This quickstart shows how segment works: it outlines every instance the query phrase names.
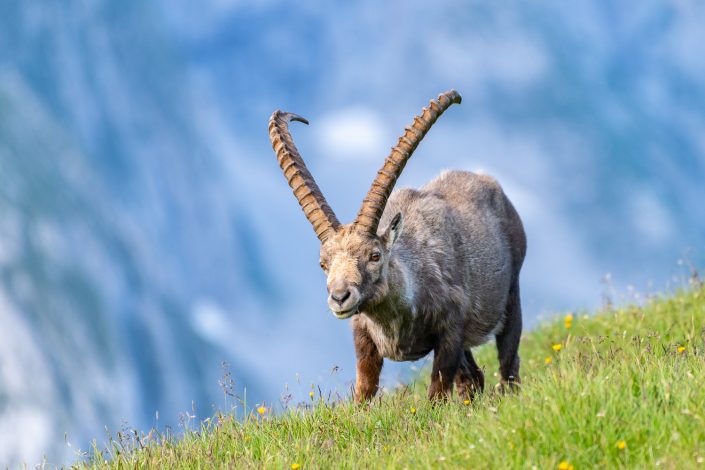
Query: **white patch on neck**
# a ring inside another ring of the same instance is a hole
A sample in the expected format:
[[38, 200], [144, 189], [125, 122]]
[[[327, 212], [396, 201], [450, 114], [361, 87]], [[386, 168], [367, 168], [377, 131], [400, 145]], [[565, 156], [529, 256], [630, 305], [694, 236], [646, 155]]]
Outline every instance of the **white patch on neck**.
[[401, 295], [406, 304], [410, 309], [413, 316], [416, 317], [416, 309], [414, 305], [415, 291], [415, 287], [414, 277], [405, 263], [397, 262], [396, 264], [398, 271], [402, 278], [403, 285]]

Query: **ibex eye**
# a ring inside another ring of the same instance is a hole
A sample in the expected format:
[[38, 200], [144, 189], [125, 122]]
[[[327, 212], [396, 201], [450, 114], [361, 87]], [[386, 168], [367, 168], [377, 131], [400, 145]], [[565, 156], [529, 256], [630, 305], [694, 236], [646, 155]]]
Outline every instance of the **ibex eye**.
[[380, 260], [381, 256], [379, 252], [373, 252], [370, 256], [370, 260], [374, 262], [376, 262]]
[[327, 270], [327, 264], [325, 262], [321, 261], [320, 263], [320, 267], [325, 271]]

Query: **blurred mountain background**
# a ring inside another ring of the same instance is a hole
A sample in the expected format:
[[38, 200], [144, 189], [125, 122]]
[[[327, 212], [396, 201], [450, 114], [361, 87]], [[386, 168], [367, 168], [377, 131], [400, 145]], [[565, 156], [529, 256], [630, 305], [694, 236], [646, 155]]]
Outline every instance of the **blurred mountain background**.
[[[305, 396], [312, 382], [344, 395], [355, 374], [349, 327], [326, 311], [324, 278], [318, 267], [318, 241], [281, 175], [267, 137], [267, 118], [277, 107], [309, 118], [311, 126], [291, 125], [298, 146], [340, 220], [351, 221], [380, 163], [405, 125], [437, 93], [456, 87], [463, 95], [463, 105], [451, 108], [424, 140], [398, 184], [417, 187], [446, 168], [481, 170], [498, 177], [525, 221], [530, 245], [521, 287], [528, 326], [557, 311], [595, 307], [611, 292], [651, 293], [668, 288], [705, 262], [705, 5], [694, 0], [623, 2], [592, 1], [527, 3], [463, 1], [417, 2], [307, 2], [212, 0], [48, 2], [11, 0], [0, 3], [0, 464], [72, 462], [76, 450], [126, 425], [140, 428], [177, 426], [180, 411], [206, 418], [225, 403], [219, 382], [225, 362], [247, 404], [276, 403], [287, 385], [296, 398]], [[409, 366], [387, 367], [384, 382], [392, 387]]]

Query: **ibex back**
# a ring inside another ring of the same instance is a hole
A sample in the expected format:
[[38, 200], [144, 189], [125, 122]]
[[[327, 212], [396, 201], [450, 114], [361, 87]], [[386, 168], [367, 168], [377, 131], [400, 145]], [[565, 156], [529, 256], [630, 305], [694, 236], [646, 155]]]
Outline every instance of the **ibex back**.
[[353, 223], [341, 226], [305, 165], [293, 142], [287, 125], [292, 119], [308, 124], [305, 119], [290, 113], [274, 112], [269, 123], [270, 138], [281, 167], [298, 200], [321, 242], [320, 265], [327, 275], [328, 305], [337, 318], [351, 319], [357, 358], [356, 400], [370, 399], [377, 391], [384, 358], [400, 361], [416, 360], [434, 351], [429, 398], [449, 398], [455, 382], [460, 395], [471, 398], [484, 388], [484, 375], [472, 356], [471, 348], [496, 337], [502, 385], [514, 385], [520, 382], [518, 349], [522, 325], [519, 289], [519, 275], [526, 251], [526, 240], [522, 223], [516, 211], [496, 181], [488, 176], [458, 171], [445, 172], [419, 189], [392, 190], [397, 178], [418, 144], [439, 116], [453, 103], [460, 103], [461, 96], [452, 89], [431, 102], [406, 130], [384, 162]]

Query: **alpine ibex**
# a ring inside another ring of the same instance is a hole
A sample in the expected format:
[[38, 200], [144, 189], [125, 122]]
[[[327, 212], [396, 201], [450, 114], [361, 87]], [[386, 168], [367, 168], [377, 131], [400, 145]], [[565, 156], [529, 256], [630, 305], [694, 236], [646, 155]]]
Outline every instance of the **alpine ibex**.
[[503, 386], [520, 382], [518, 349], [522, 325], [518, 276], [526, 253], [526, 239], [522, 223], [515, 209], [497, 182], [492, 177], [461, 171], [445, 172], [419, 189], [392, 190], [406, 163], [431, 126], [452, 103], [461, 103], [461, 96], [452, 89], [431, 102], [405, 131], [379, 171], [353, 223], [342, 226], [326, 201], [295, 146], [288, 127], [290, 121], [309, 122], [297, 115], [276, 110], [269, 121], [270, 138], [279, 163], [298, 201], [320, 240], [320, 266], [327, 275], [328, 305], [338, 319], [351, 318], [357, 359], [356, 400], [362, 401], [373, 397], [377, 391], [384, 357], [398, 361], [416, 360], [434, 351], [429, 399], [450, 397], [454, 381], [460, 394], [471, 397], [484, 388], [484, 377], [470, 350], [495, 335]]

